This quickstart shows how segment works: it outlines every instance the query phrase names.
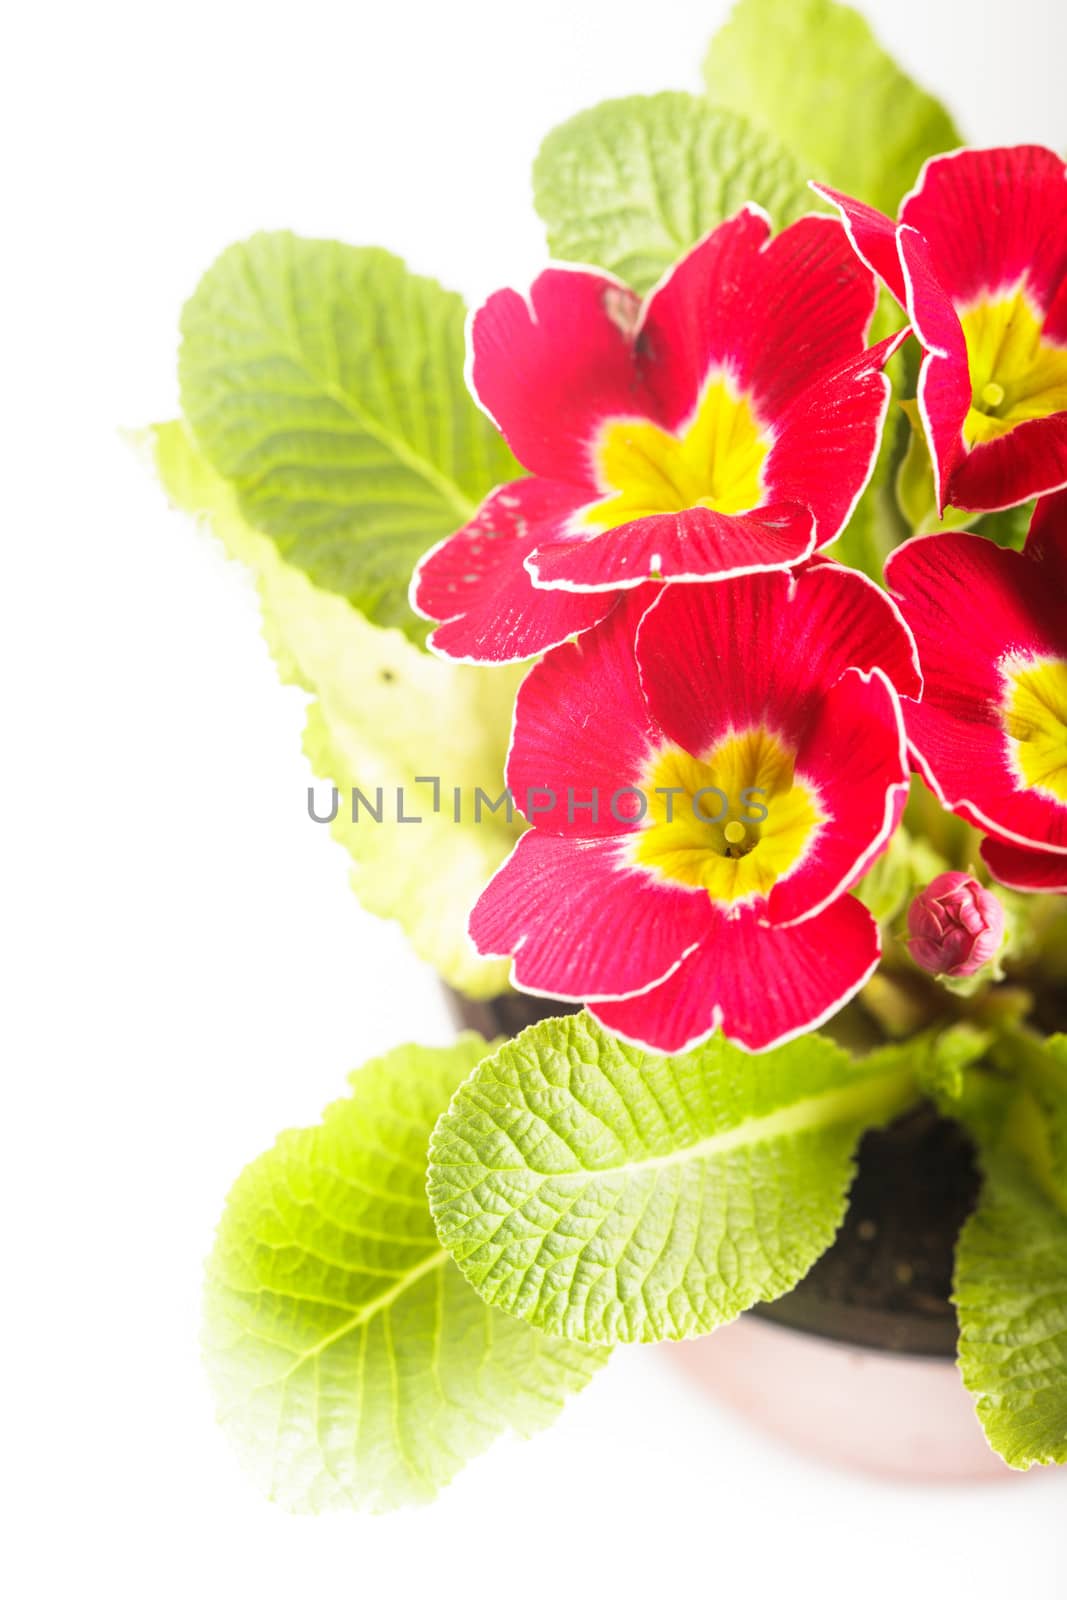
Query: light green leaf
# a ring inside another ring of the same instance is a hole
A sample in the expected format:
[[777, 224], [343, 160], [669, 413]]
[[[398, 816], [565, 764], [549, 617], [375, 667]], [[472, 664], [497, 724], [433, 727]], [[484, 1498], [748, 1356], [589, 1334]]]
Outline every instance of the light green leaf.
[[[894, 479], [903, 448], [902, 438], [904, 419], [898, 406], [891, 401], [871, 478], [857, 506], [841, 534], [828, 548], [827, 553], [844, 564], [861, 571], [878, 583], [882, 583], [885, 561], [890, 551], [908, 535], [909, 529], [902, 517], [894, 493]], [[872, 344], [897, 331], [905, 319], [899, 308], [884, 291], [880, 298], [870, 336]], [[906, 346], [893, 356], [886, 370], [892, 384], [894, 395], [899, 396], [907, 382], [908, 350]]]
[[1043, 1037], [1021, 1026], [1004, 1035], [997, 1052], [998, 1064], [1020, 1077], [1035, 1100], [1044, 1118], [1048, 1155], [1054, 1180], [1067, 1191], [1067, 1033]]
[[950, 862], [935, 849], [926, 833], [919, 833], [912, 827], [901, 825], [895, 832], [888, 848], [856, 886], [854, 893], [880, 923], [890, 924], [900, 916], [916, 891], [940, 873], [949, 869]]
[[485, 1300], [553, 1334], [596, 1342], [674, 1339], [707, 1333], [754, 1304], [790, 1290], [832, 1241], [845, 1209], [856, 1143], [864, 1130], [891, 1119], [915, 1098], [907, 1052], [888, 1049], [858, 1064], [827, 1039], [811, 1035], [769, 1054], [749, 1056], [717, 1037], [684, 1057], [654, 1056], [612, 1038], [584, 1013], [537, 1024], [483, 1063], [457, 1095], [432, 1135], [429, 1180], [431, 1206], [442, 1242]]
[[926, 1094], [943, 1108], [946, 1114], [951, 1114], [964, 1092], [968, 1072], [988, 1055], [994, 1034], [965, 1020], [945, 1027], [934, 1029], [912, 1038], [908, 1046], [913, 1052], [916, 1078]]
[[1004, 548], [1020, 550], [1025, 543], [1037, 502], [1031, 501], [1023, 505], [981, 517], [975, 525], [976, 531]]
[[938, 510], [933, 466], [917, 402], [911, 398], [900, 403], [910, 425], [907, 448], [896, 472], [896, 504], [909, 529], [918, 536], [950, 531], [973, 530], [1006, 548], [1021, 549], [1026, 539], [1036, 502], [985, 515], [946, 505], [942, 514]]
[[954, 1297], [960, 1322], [959, 1362], [963, 1381], [977, 1401], [977, 1415], [991, 1446], [1013, 1467], [1023, 1469], [1035, 1464], [1067, 1463], [1067, 1189], [1054, 1173], [1045, 1113], [1027, 1092], [1017, 1092], [1013, 1104], [982, 1108], [971, 1124], [979, 1135], [984, 1184], [976, 1210], [963, 1229], [957, 1251]]
[[918, 535], [928, 535], [943, 531], [958, 531], [971, 527], [977, 519], [978, 513], [959, 511], [947, 505], [943, 516], [938, 512], [933, 468], [925, 438], [913, 431], [910, 435], [906, 452], [898, 470], [896, 482], [897, 503], [912, 532]]
[[1067, 1034], [1056, 1034], [1045, 1041], [1043, 1070], [1039, 1081], [1035, 1078], [1031, 1088], [1047, 1119], [1050, 1157], [1057, 1182], [1067, 1191]]
[[705, 79], [712, 103], [736, 110], [776, 136], [789, 149], [808, 177], [822, 180], [892, 215], [928, 156], [958, 147], [963, 141], [949, 115], [938, 101], [917, 86], [881, 47], [865, 19], [854, 9], [825, 0], [739, 0], [727, 24], [712, 40], [705, 64]]
[[914, 881], [910, 837], [902, 826], [894, 834], [888, 847], [868, 873], [859, 881], [854, 892], [879, 923], [890, 923], [903, 911], [913, 893]]
[[[203, 459], [180, 422], [152, 429], [148, 440], [165, 490], [177, 506], [205, 517], [229, 553], [255, 573], [267, 639], [283, 679], [313, 694], [304, 746], [316, 774], [339, 790], [338, 813], [332, 829], [354, 859], [353, 887], [366, 909], [401, 923], [415, 950], [457, 988], [480, 999], [507, 988], [509, 962], [484, 960], [476, 954], [465, 931], [469, 910], [518, 837], [504, 812], [480, 807], [480, 821], [474, 822], [477, 789], [496, 802], [504, 787], [504, 766], [514, 700], [522, 668], [489, 670], [457, 665], [423, 653], [400, 632], [374, 627], [342, 597], [322, 590], [280, 556], [277, 545], [242, 519], [234, 492]], [[381, 787], [383, 822], [377, 823], [358, 805], [360, 821], [352, 823], [351, 791], [355, 786], [374, 802]], [[405, 814], [424, 816], [420, 825], [396, 822], [396, 790], [405, 790]], [[414, 780], [426, 776], [440, 778], [440, 810], [434, 815], [432, 789]], [[317, 796], [316, 815], [329, 815], [330, 795]], [[460, 824], [454, 822], [456, 789], [460, 790]]]
[[611, 271], [641, 293], [648, 289], [674, 261], [714, 226], [754, 199], [782, 226], [818, 205], [791, 157], [768, 133], [755, 129], [739, 116], [679, 91], [607, 101], [577, 115], [549, 133], [534, 164], [534, 206], [547, 226], [550, 253], [556, 258], [590, 264]]
[[917, 535], [927, 535], [939, 532], [969, 529], [978, 521], [980, 514], [946, 506], [943, 513], [939, 513], [933, 465], [916, 401], [907, 401], [903, 408], [910, 424], [907, 450], [897, 472], [896, 483], [897, 504], [911, 531]]
[[478, 1036], [465, 1035], [449, 1050], [402, 1047], [351, 1075], [352, 1095], [330, 1106], [317, 1127], [289, 1131], [245, 1170], [230, 1193], [208, 1266], [205, 1300], [205, 1355], [223, 1426], [263, 1491], [293, 1511], [346, 1507], [378, 1510], [429, 1499], [469, 1460], [509, 1427], [526, 1436], [552, 1421], [566, 1396], [582, 1388], [600, 1364], [603, 1353], [543, 1336], [524, 1323], [488, 1308], [468, 1286], [435, 1237], [425, 1197], [425, 1148], [435, 1118], [488, 1047]]
[[179, 370], [183, 410], [206, 459], [236, 490], [240, 511], [254, 527], [270, 535], [288, 562], [306, 571], [320, 587], [342, 594], [377, 624], [399, 626], [421, 641], [426, 630], [407, 605], [407, 590], [414, 564], [427, 548], [469, 519], [488, 490], [520, 472], [496, 431], [476, 407], [464, 385], [464, 307], [460, 298], [429, 279], [412, 274], [388, 252], [274, 233], [260, 234], [225, 251], [206, 274], [184, 310]]

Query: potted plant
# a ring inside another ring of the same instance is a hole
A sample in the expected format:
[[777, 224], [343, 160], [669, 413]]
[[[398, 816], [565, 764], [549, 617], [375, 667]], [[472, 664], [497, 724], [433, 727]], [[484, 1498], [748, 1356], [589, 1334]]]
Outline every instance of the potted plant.
[[[609, 101], [549, 133], [533, 175], [553, 262], [523, 294], [503, 289], [475, 311], [383, 250], [263, 233], [229, 249], [208, 271], [182, 314], [181, 417], [147, 436], [164, 488], [254, 574], [281, 679], [308, 692], [309, 815], [344, 842], [363, 906], [397, 921], [450, 988], [467, 1029], [448, 1050], [407, 1044], [359, 1070], [316, 1127], [286, 1133], [235, 1182], [208, 1266], [204, 1347], [223, 1422], [264, 1487], [287, 1507], [388, 1507], [429, 1497], [501, 1430], [542, 1427], [621, 1342], [670, 1342], [751, 1410], [820, 1406], [783, 1351], [805, 1352], [859, 1418], [839, 1351], [878, 1350], [862, 1403], [958, 1385], [978, 1460], [1021, 1468], [1067, 1460], [1067, 166], [1047, 149], [967, 149], [946, 111], [899, 70], [854, 11], [821, 0], [742, 0], [706, 58], [707, 92]], [[923, 1448], [838, 1452], [910, 1470], [961, 1473], [972, 1465], [947, 1420]]]

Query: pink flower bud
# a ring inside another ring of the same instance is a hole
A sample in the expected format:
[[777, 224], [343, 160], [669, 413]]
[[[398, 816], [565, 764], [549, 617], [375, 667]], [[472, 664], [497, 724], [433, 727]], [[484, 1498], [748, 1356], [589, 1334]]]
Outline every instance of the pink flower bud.
[[958, 978], [974, 975], [995, 956], [1002, 942], [1005, 923], [1004, 908], [994, 893], [965, 872], [951, 871], [939, 875], [915, 896], [908, 910], [911, 955], [918, 965], [932, 974]]

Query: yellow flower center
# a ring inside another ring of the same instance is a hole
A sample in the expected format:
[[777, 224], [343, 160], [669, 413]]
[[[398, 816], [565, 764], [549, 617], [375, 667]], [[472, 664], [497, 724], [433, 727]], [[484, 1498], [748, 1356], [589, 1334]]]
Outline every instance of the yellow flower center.
[[603, 424], [594, 447], [595, 471], [605, 496], [582, 513], [581, 524], [601, 531], [656, 514], [673, 513], [700, 506], [731, 515], [757, 506], [763, 498], [762, 470], [771, 448], [771, 437], [760, 426], [748, 398], [738, 393], [729, 378], [722, 374], [706, 385], [694, 416], [675, 434], [643, 418], [615, 418]]
[[1002, 665], [1006, 686], [1002, 707], [1003, 726], [1010, 742], [1010, 753], [1016, 773], [1025, 787], [1033, 789], [1063, 804], [1067, 804], [1067, 660], [1055, 657], [1019, 657]]
[[969, 445], [985, 443], [1009, 432], [1021, 422], [1067, 410], [1067, 348], [1043, 338], [1041, 321], [1022, 288], [1001, 298], [982, 300], [960, 316], [966, 341], [972, 388], [972, 404], [964, 425], [964, 437]]
[[705, 759], [697, 759], [674, 746], [656, 756], [642, 786], [649, 804], [644, 826], [634, 839], [634, 862], [670, 881], [704, 889], [714, 901], [728, 904], [767, 896], [775, 883], [800, 863], [825, 817], [813, 787], [795, 777], [794, 754], [778, 736], [761, 727], [726, 736]]

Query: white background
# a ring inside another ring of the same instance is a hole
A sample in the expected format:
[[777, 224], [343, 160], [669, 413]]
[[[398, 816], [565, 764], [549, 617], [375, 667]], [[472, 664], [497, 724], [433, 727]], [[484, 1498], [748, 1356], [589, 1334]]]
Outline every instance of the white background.
[[[472, 297], [536, 270], [543, 245], [528, 199], [528, 166], [541, 134], [564, 116], [607, 95], [697, 85], [703, 42], [727, 7], [718, 0], [435, 3], [133, 4], [19, 6], [2, 46], [6, 241], [0, 376], [6, 456], [0, 625], [4, 694], [5, 1095], [3, 1189], [5, 1539], [10, 1595], [247, 1596], [561, 1593], [851, 1596], [1061, 1594], [1067, 1590], [1066, 1482], [1052, 1473], [988, 1489], [898, 1489], [817, 1469], [746, 1430], [683, 1387], [657, 1352], [629, 1352], [535, 1444], [497, 1446], [428, 1511], [386, 1519], [292, 1519], [257, 1499], [215, 1428], [196, 1353], [200, 1267], [228, 1183], [281, 1127], [313, 1120], [355, 1063], [407, 1036], [445, 1042], [450, 1032], [431, 974], [410, 959], [395, 928], [364, 918], [347, 889], [343, 854], [305, 819], [300, 694], [277, 686], [243, 576], [163, 502], [116, 430], [173, 415], [178, 307], [219, 248], [264, 225], [387, 245]], [[973, 138], [1067, 140], [1062, 81], [1067, 13], [1057, 0], [868, 0], [883, 36], [914, 71], [947, 96]]]

